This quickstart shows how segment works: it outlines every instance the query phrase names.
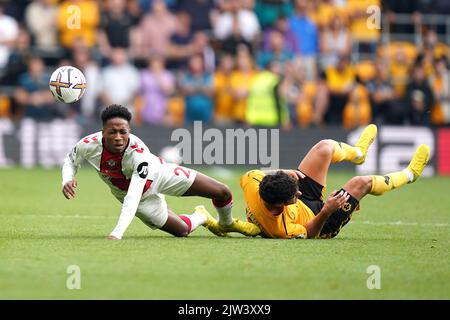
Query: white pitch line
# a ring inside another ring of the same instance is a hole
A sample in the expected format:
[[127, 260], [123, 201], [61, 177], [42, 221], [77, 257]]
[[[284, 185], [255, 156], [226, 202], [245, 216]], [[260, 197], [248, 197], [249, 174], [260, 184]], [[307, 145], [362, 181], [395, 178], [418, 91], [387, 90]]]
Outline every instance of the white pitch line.
[[431, 227], [447, 227], [450, 225], [447, 223], [428, 223], [408, 222], [399, 221], [389, 222], [384, 222], [364, 221], [351, 221], [348, 223], [354, 224], [375, 225], [377, 226], [380, 225], [403, 226], [410, 226]]
[[[359, 224], [379, 226], [385, 225], [394, 226], [409, 226], [432, 227], [449, 227], [450, 225], [449, 223], [425, 223], [411, 222], [395, 221], [389, 222], [361, 220], [353, 220], [348, 223], [353, 224]], [[41, 218], [54, 218], [77, 219], [117, 219], [119, 216], [110, 216], [88, 215], [62, 215], [58, 214], [52, 215], [46, 215], [24, 214], [0, 214], [0, 217], [18, 217]]]

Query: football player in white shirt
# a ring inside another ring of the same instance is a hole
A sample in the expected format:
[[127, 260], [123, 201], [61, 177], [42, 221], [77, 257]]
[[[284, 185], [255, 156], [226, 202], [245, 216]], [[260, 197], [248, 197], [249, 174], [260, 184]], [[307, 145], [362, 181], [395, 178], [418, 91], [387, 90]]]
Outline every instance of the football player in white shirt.
[[[232, 207], [233, 201], [230, 189], [225, 185], [199, 172], [171, 163], [166, 162], [152, 154], [144, 143], [137, 137], [130, 133], [130, 122], [132, 116], [128, 109], [119, 105], [111, 105], [104, 110], [101, 115], [103, 126], [102, 131], [90, 135], [79, 141], [69, 154], [65, 158], [62, 170], [63, 187], [62, 191], [67, 200], [75, 197], [77, 185], [75, 175], [84, 159], [96, 169], [100, 177], [110, 188], [112, 193], [122, 204], [122, 208], [118, 223], [107, 239], [120, 240], [136, 214], [145, 224], [153, 229], [158, 228], [175, 236], [183, 237], [195, 230], [198, 226], [203, 225], [216, 235], [223, 236], [228, 232], [238, 232], [248, 236], [256, 236], [260, 231], [258, 227], [251, 223], [232, 218]], [[215, 220], [206, 210], [203, 206], [197, 206], [192, 214], [179, 216], [168, 209], [164, 194], [175, 196], [199, 196], [211, 199], [219, 215], [219, 221]]]

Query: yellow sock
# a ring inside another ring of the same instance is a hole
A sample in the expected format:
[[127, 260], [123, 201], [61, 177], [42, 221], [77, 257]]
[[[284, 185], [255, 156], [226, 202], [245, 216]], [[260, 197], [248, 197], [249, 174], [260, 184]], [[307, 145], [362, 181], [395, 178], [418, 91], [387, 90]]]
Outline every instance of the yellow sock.
[[372, 177], [372, 186], [371, 190], [368, 194], [379, 196], [386, 192], [400, 187], [406, 184], [411, 181], [409, 175], [404, 171], [400, 171], [398, 172], [391, 173], [384, 176], [374, 175]]
[[362, 155], [361, 153], [358, 149], [347, 144], [342, 142], [338, 142], [333, 140], [334, 147], [334, 151], [332, 157], [332, 163], [334, 163], [344, 161], [352, 161], [356, 159], [357, 157]]

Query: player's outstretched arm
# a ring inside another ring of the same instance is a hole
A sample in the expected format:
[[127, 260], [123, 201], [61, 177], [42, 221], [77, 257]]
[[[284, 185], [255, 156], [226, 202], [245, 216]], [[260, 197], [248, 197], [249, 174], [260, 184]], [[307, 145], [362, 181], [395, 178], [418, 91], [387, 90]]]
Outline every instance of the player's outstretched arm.
[[66, 155], [62, 168], [62, 192], [66, 199], [70, 199], [74, 198], [76, 194], [77, 182], [75, 179], [75, 176], [78, 170], [83, 159], [83, 145], [81, 141]]
[[147, 181], [148, 169], [148, 165], [145, 161], [139, 165], [135, 166], [134, 172], [131, 179], [127, 194], [124, 199], [120, 216], [116, 226], [107, 238], [109, 240], [118, 240], [122, 239], [123, 235], [131, 223], [135, 215], [141, 199], [146, 181]]
[[338, 193], [335, 189], [330, 195], [327, 199], [322, 209], [317, 216], [307, 223], [305, 227], [307, 231], [307, 238], [316, 238], [320, 233], [326, 221], [335, 211], [343, 206], [348, 200], [350, 196], [347, 192], [342, 191]]

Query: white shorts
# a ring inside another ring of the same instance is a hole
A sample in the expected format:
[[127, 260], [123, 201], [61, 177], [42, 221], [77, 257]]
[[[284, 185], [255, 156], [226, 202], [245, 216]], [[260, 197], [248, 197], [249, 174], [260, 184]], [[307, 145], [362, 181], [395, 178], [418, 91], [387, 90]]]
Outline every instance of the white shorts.
[[167, 221], [168, 217], [168, 208], [165, 199], [164, 195], [160, 194], [152, 195], [141, 201], [136, 212], [136, 217], [137, 217], [148, 226], [153, 229], [158, 229], [165, 225]]
[[163, 163], [158, 179], [154, 181], [149, 189], [149, 194], [143, 197], [137, 209], [136, 216], [144, 222], [148, 226], [153, 229], [161, 228], [166, 222], [168, 218], [168, 207], [164, 195], [181, 196], [190, 188], [194, 181], [197, 173], [195, 170], [190, 169], [171, 163]]
[[192, 185], [196, 177], [197, 173], [195, 170], [191, 169], [172, 163], [168, 163], [164, 162], [161, 166], [161, 170], [159, 172], [158, 177], [152, 184], [149, 190], [153, 193], [161, 193], [165, 195], [178, 196], [182, 196]]

